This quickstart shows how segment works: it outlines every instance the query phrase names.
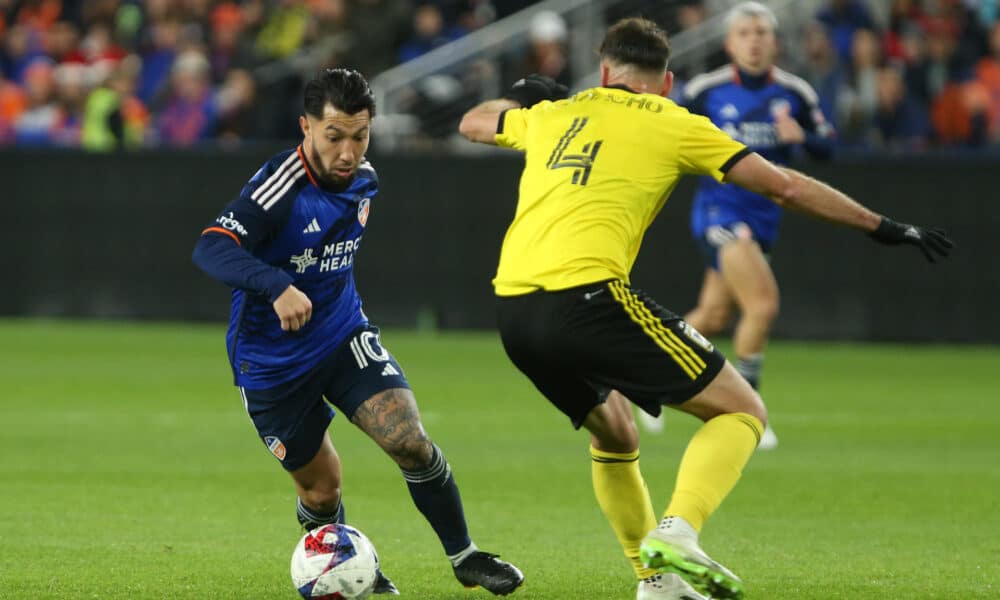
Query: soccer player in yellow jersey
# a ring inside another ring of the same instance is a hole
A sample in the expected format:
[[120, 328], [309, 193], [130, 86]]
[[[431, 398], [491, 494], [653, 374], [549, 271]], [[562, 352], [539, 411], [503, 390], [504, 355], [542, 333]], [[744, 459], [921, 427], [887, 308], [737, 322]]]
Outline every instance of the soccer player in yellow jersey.
[[[742, 598], [742, 580], [701, 550], [697, 537], [704, 523], [735, 485], [766, 424], [767, 410], [758, 395], [711, 343], [681, 319], [629, 285], [629, 274], [645, 231], [682, 175], [708, 175], [762, 194], [782, 206], [868, 232], [878, 243], [917, 245], [928, 258], [947, 255], [952, 244], [942, 232], [895, 222], [874, 212], [828, 186], [792, 170], [775, 166], [716, 128], [708, 118], [694, 115], [665, 98], [672, 84], [667, 35], [649, 20], [627, 18], [610, 28], [601, 46], [601, 85], [562, 100], [558, 85], [546, 78], [532, 75], [518, 82], [505, 98], [485, 102], [464, 115], [459, 132], [472, 141], [509, 147], [526, 153], [516, 213], [506, 234], [494, 283], [501, 339], [510, 359], [575, 426], [589, 431], [593, 486], [599, 503], [639, 576], [638, 599]], [[638, 435], [629, 401], [656, 416], [664, 404], [704, 420], [681, 459], [674, 492], [659, 524], [639, 468]]]

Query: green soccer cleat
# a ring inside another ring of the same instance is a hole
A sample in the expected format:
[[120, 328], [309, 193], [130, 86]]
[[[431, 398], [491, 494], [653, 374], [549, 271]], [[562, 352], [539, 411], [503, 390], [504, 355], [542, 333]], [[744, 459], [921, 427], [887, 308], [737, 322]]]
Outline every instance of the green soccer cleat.
[[742, 581], [732, 572], [709, 557], [698, 545], [697, 532], [685, 521], [678, 517], [669, 517], [658, 527], [647, 535], [640, 546], [640, 557], [644, 565], [661, 573], [672, 573], [679, 576], [702, 594], [718, 599], [742, 600], [744, 589]]
[[711, 600], [709, 596], [704, 595], [696, 590], [676, 574], [669, 573], [665, 575], [661, 573], [639, 581], [636, 600]]

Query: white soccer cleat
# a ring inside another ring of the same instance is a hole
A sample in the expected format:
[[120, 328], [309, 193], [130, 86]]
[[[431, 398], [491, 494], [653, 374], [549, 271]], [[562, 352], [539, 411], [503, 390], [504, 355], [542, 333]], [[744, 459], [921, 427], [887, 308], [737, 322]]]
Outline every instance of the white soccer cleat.
[[663, 411], [658, 417], [654, 417], [641, 409], [637, 409], [638, 416], [638, 420], [644, 431], [653, 434], [657, 434], [662, 433], [665, 427], [665, 421]]
[[765, 426], [765, 428], [758, 444], [757, 449], [762, 450], [774, 450], [778, 445], [778, 439], [770, 424]]
[[677, 575], [671, 573], [654, 575], [640, 581], [638, 585], [637, 600], [711, 600], [709, 596], [703, 595]]
[[658, 527], [649, 533], [643, 541], [640, 548], [640, 557], [644, 565], [661, 573], [672, 573], [678, 575], [700, 593], [714, 598], [740, 600], [743, 596], [743, 583], [734, 573], [708, 556], [698, 545], [698, 534], [690, 524], [680, 517], [673, 516], [664, 519]]

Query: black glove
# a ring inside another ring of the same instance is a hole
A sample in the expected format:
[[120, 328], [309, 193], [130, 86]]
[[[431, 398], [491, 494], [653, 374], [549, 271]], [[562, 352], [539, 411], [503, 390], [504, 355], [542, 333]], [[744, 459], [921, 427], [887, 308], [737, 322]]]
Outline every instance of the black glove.
[[568, 87], [557, 82], [551, 78], [543, 75], [531, 74], [517, 81], [503, 97], [517, 102], [523, 107], [529, 107], [541, 101], [546, 100], [552, 101], [566, 98], [568, 93]]
[[895, 222], [887, 217], [883, 217], [877, 229], [869, 234], [877, 242], [888, 245], [911, 244], [919, 247], [927, 259], [931, 262], [935, 262], [935, 256], [947, 257], [954, 245], [942, 229], [925, 229], [909, 224]]

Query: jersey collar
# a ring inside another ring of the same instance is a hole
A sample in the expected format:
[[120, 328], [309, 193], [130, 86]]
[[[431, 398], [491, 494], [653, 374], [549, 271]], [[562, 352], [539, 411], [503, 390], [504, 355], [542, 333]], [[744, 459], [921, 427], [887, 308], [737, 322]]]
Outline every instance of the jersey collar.
[[639, 93], [634, 90], [623, 84], [611, 84], [602, 87], [613, 89], [616, 89], [625, 91], [634, 94]]
[[774, 67], [769, 68], [767, 71], [758, 75], [751, 74], [739, 68], [734, 63], [732, 66], [736, 83], [742, 87], [753, 90], [762, 88], [773, 82], [773, 75]]

